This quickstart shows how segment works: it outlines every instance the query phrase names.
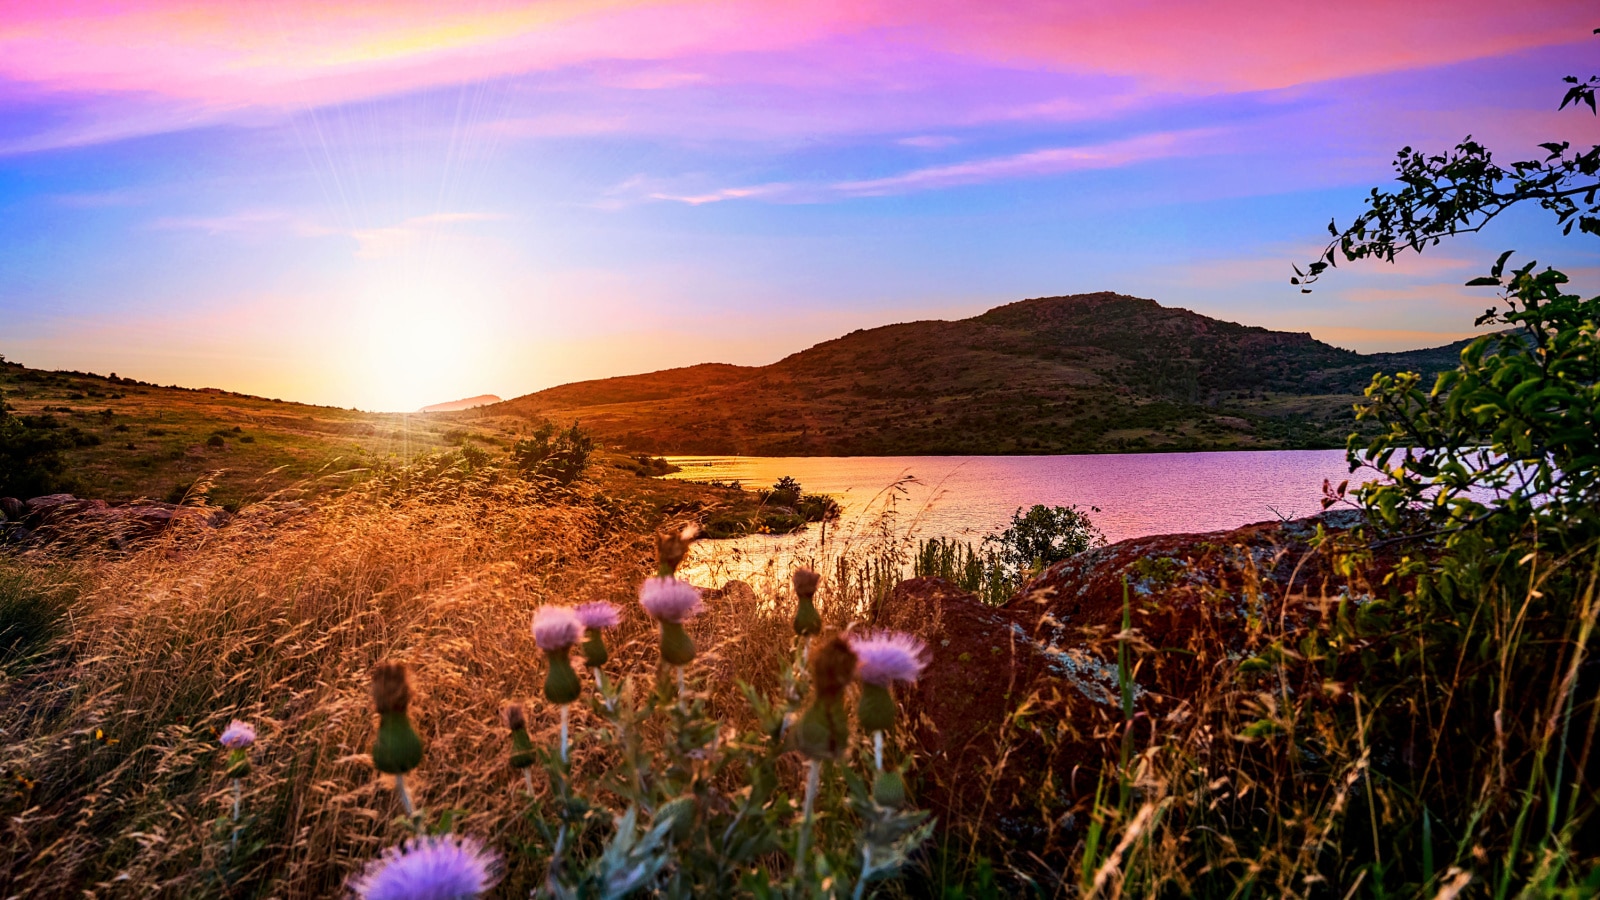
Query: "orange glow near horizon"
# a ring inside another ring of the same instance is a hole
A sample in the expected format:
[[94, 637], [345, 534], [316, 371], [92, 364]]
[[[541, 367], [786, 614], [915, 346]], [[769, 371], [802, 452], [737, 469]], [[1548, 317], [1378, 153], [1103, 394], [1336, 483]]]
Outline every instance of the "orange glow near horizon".
[[1329, 217], [1347, 220], [1401, 145], [1444, 149], [1468, 133], [1515, 158], [1544, 140], [1593, 136], [1593, 120], [1554, 109], [1562, 77], [1592, 61], [1593, 5], [1567, 0], [1528, 3], [1351, 0], [1336, 11], [1269, 0], [979, 3], [968, 0], [396, 0], [247, 2], [183, 0], [0, 0], [0, 303], [0, 353], [26, 363], [373, 409], [405, 410], [487, 392], [510, 396], [568, 381], [715, 361], [762, 365], [852, 329], [918, 318], [959, 318], [1020, 298], [1114, 289], [1234, 321], [1319, 334], [1366, 350], [1469, 331], [1476, 298], [1460, 289], [1478, 258], [1511, 247], [1586, 272], [1600, 261], [1546, 241], [1538, 222], [1508, 218], [1495, 235], [1461, 241], [1462, 265], [1345, 271], [1305, 298], [1287, 284], [1290, 262], [1305, 262]]

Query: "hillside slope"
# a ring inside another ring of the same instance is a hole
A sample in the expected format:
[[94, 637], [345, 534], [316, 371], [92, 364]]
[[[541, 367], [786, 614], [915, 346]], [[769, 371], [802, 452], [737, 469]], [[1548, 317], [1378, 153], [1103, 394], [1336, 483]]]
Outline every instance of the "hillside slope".
[[477, 425], [434, 415], [377, 414], [275, 400], [214, 389], [188, 389], [90, 373], [33, 370], [0, 358], [0, 397], [27, 425], [55, 435], [66, 449], [67, 478], [62, 487], [89, 497], [120, 501], [142, 498], [178, 500], [199, 480], [212, 483], [212, 502], [230, 505], [261, 498], [293, 485], [302, 489], [332, 475], [408, 459], [475, 440], [489, 446], [509, 446], [511, 437]]
[[1241, 325], [1117, 293], [1021, 300], [960, 321], [918, 321], [853, 332], [760, 368], [712, 364], [561, 386], [489, 406], [484, 413], [571, 420], [630, 450], [680, 454], [835, 455], [1057, 453], [1167, 449], [1340, 447], [1355, 422], [1350, 408], [1374, 372], [1404, 367], [1434, 372], [1455, 366], [1462, 344], [1401, 354], [1359, 354], [1320, 342], [1308, 335]]

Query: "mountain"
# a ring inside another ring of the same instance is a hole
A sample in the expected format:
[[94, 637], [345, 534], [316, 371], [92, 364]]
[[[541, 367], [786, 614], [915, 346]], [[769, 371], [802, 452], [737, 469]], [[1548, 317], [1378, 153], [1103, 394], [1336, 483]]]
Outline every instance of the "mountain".
[[1410, 368], [1430, 374], [1454, 367], [1465, 343], [1395, 354], [1362, 354], [1328, 345], [1309, 336], [1222, 321], [1145, 299], [1104, 292], [1022, 300], [961, 321], [919, 321], [856, 331], [761, 367], [710, 364], [565, 385], [495, 404], [484, 412], [582, 423], [584, 428], [628, 450], [670, 454], [845, 455], [1060, 453], [1195, 449], [1340, 447], [1355, 424], [1352, 407], [1375, 372]]
[[418, 412], [425, 413], [462, 411], [501, 402], [502, 398], [493, 394], [485, 394], [468, 398], [425, 406]]

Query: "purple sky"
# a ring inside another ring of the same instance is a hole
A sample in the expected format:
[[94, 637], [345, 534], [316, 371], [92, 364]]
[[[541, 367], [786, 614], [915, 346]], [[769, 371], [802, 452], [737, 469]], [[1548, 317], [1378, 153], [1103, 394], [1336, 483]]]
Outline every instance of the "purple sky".
[[1386, 3], [1369, 0], [1296, 12], [1279, 3], [642, 2], [281, 4], [0, 2], [0, 353], [18, 361], [365, 408], [398, 409], [489, 391], [508, 397], [562, 382], [709, 361], [762, 364], [849, 330], [911, 319], [960, 317], [1024, 297], [1111, 289], [1367, 351], [1433, 345], [1466, 335], [1493, 293], [1461, 287], [1505, 248], [1566, 268], [1591, 293], [1600, 264], [1591, 239], [1558, 237], [1547, 216], [1528, 212], [1394, 266], [1343, 267], [1308, 296], [1287, 284], [1290, 264], [1312, 258], [1329, 218], [1348, 221], [1401, 146], [1444, 150], [1469, 133], [1509, 159], [1536, 155], [1539, 140], [1600, 141], [1600, 127], [1589, 113], [1557, 112], [1562, 76], [1600, 70], [1590, 4]]

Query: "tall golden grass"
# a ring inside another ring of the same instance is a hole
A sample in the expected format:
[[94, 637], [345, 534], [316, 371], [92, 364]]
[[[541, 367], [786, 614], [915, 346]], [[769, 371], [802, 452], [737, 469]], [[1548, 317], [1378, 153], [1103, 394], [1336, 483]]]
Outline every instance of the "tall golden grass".
[[[367, 756], [374, 723], [368, 692], [368, 673], [380, 659], [403, 660], [415, 673], [414, 719], [428, 746], [425, 764], [406, 780], [419, 805], [465, 811], [458, 827], [513, 855], [534, 839], [520, 777], [507, 767], [507, 738], [498, 716], [506, 700], [529, 700], [529, 733], [548, 744], [555, 742], [558, 714], [538, 697], [545, 664], [528, 629], [533, 609], [543, 603], [611, 599], [626, 610], [613, 650], [617, 670], [647, 674], [657, 666], [656, 633], [635, 602], [636, 585], [653, 568], [652, 517], [589, 488], [555, 492], [516, 480], [382, 478], [311, 508], [268, 501], [245, 509], [224, 529], [188, 523], [131, 552], [84, 551], [92, 536], [29, 553], [26, 565], [67, 567], [83, 588], [60, 640], [3, 686], [1, 767], [12, 781], [0, 831], [0, 895], [265, 893], [275, 896], [332, 896], [364, 862], [404, 836], [398, 802]], [[714, 713], [732, 726], [753, 724], [738, 678], [770, 691], [792, 650], [791, 611], [780, 597], [774, 580], [714, 593], [690, 629], [703, 651], [695, 665]], [[233, 717], [252, 721], [261, 733], [244, 787], [245, 823], [237, 852], [229, 850], [231, 792], [215, 737]], [[823, 612], [836, 627], [884, 586], [857, 582], [822, 594]], [[534, 874], [512, 865], [507, 894], [525, 893]], [[600, 761], [607, 748], [577, 744], [574, 765]], [[835, 540], [833, 551], [861, 552], [865, 537]], [[718, 550], [695, 551], [714, 570]], [[813, 561], [825, 547], [802, 550]]]

